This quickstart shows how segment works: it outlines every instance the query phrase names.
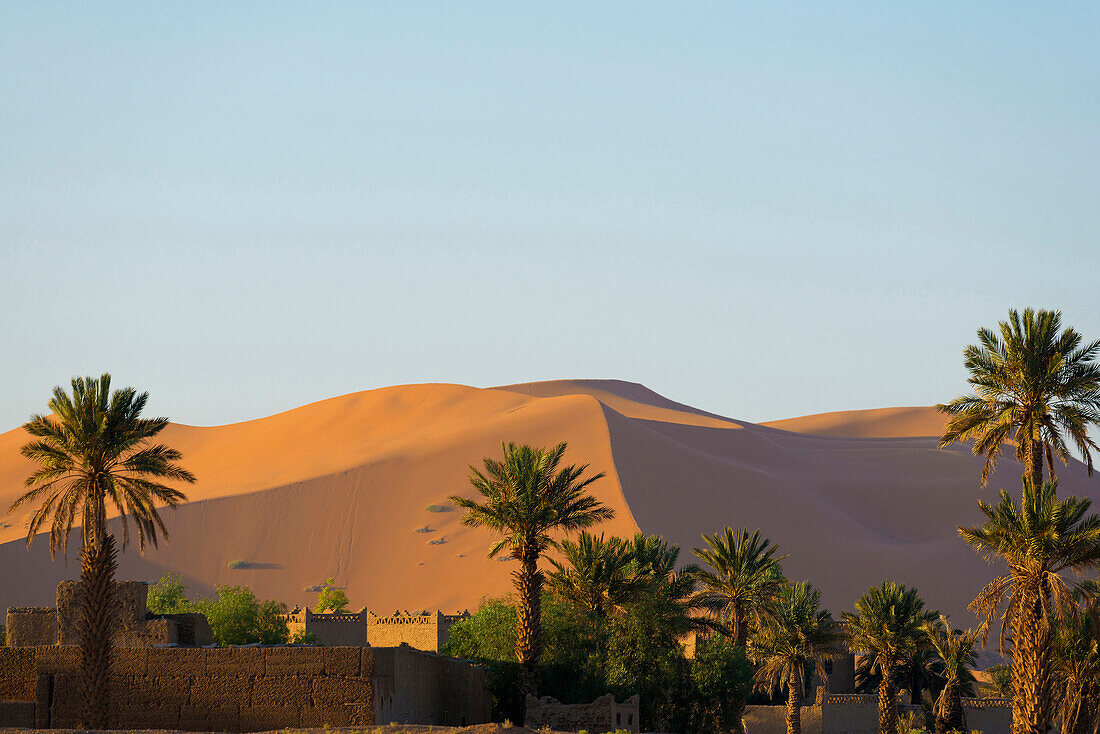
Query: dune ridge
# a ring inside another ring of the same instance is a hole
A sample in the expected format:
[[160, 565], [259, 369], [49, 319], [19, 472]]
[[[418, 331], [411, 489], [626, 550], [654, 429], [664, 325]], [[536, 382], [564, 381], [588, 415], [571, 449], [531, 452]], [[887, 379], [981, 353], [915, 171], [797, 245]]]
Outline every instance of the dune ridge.
[[[1016, 489], [1020, 469], [1007, 457], [985, 491], [977, 488], [981, 462], [964, 447], [936, 449], [942, 418], [932, 407], [839, 412], [754, 425], [682, 405], [637, 384], [614, 380], [564, 380], [484, 388], [445, 384], [409, 385], [359, 392], [242, 423], [210, 427], [173, 424], [162, 433], [200, 480], [187, 490], [190, 502], [165, 515], [173, 540], [141, 558], [133, 549], [123, 555], [120, 575], [153, 581], [168, 569], [183, 574], [193, 593], [211, 593], [215, 584], [249, 584], [258, 594], [301, 605], [313, 597], [302, 590], [332, 576], [347, 589], [353, 606], [388, 612], [394, 609], [473, 609], [483, 596], [508, 593], [513, 562], [485, 559], [490, 534], [461, 526], [459, 512], [427, 512], [452, 494], [470, 494], [466, 466], [498, 454], [504, 440], [546, 445], [568, 440], [567, 460], [608, 474], [593, 486], [596, 495], [616, 511], [616, 518], [597, 529], [610, 534], [658, 533], [682, 547], [681, 559], [687, 562], [702, 533], [714, 533], [726, 525], [759, 527], [791, 556], [783, 563], [791, 579], [809, 579], [823, 590], [824, 603], [835, 611], [846, 609], [867, 588], [887, 577], [920, 588], [926, 599], [965, 626], [973, 619], [965, 607], [993, 571], [958, 539], [956, 525], [979, 521], [976, 499], [993, 499], [998, 488]], [[25, 549], [23, 519], [8, 516], [0, 530], [0, 607], [52, 603], [55, 582], [79, 573], [73, 550], [69, 562], [51, 563], [45, 538]], [[0, 503], [6, 507], [19, 493], [31, 465], [18, 454], [26, 435], [17, 428], [0, 435]], [[1095, 497], [1097, 484], [1076, 461], [1060, 473], [1064, 492]], [[227, 568], [237, 558], [254, 564], [238, 571]]]

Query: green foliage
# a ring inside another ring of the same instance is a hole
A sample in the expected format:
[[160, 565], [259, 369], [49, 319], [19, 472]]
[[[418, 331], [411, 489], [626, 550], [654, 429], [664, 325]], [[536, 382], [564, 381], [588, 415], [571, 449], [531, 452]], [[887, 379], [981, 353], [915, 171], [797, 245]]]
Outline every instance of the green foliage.
[[148, 588], [147, 605], [148, 610], [154, 614], [171, 614], [182, 613], [186, 611], [189, 603], [186, 597], [186, 591], [182, 578], [179, 574], [168, 572]]
[[186, 590], [179, 575], [169, 572], [150, 587], [148, 607], [154, 614], [191, 613], [200, 613], [205, 615], [211, 627], [215, 641], [220, 645], [236, 645], [256, 643], [269, 644], [282, 644], [288, 641], [287, 621], [279, 616], [287, 613], [286, 604], [272, 600], [260, 601], [248, 587], [223, 585], [217, 586], [215, 598], [201, 598], [190, 602], [185, 595]]
[[477, 611], [468, 619], [455, 623], [451, 628], [448, 639], [441, 649], [441, 654], [472, 660], [493, 660], [502, 661], [515, 660], [515, 633], [517, 617], [515, 606], [509, 600], [498, 598], [484, 599]]
[[[678, 626], [668, 624], [667, 586], [649, 586], [653, 595], [636, 597], [622, 611], [600, 621], [589, 611], [551, 592], [543, 596], [544, 651], [540, 665], [540, 695], [549, 695], [567, 703], [587, 703], [610, 691], [621, 700], [637, 693], [642, 696], [642, 728], [688, 732], [712, 732], [711, 722], [736, 720], [751, 684], [752, 671], [742, 651], [718, 636], [701, 644], [695, 662], [684, 659], [677, 635]], [[519, 667], [515, 653], [516, 609], [510, 599], [486, 599], [470, 619], [455, 624], [441, 653], [476, 661], [487, 668], [490, 689], [494, 702], [494, 720], [517, 719], [522, 701], [517, 678]]]
[[690, 687], [686, 701], [687, 731], [696, 732], [723, 732], [735, 730], [740, 723], [740, 716], [751, 687], [753, 674], [752, 666], [745, 656], [743, 649], [732, 644], [722, 635], [710, 635], [699, 640], [694, 657], [690, 665]]
[[247, 560], [238, 559], [232, 561], [228, 563], [228, 568], [232, 570], [238, 570], [248, 568], [249, 564]]
[[1012, 693], [1012, 671], [1010, 666], [1005, 664], [996, 664], [991, 666], [984, 671], [989, 676], [989, 682], [981, 684], [980, 688], [982, 693], [985, 697], [1011, 697]]
[[436, 513], [450, 512], [453, 508], [447, 505], [431, 504], [427, 506], [426, 505], [425, 510], [429, 512]]
[[190, 605], [192, 610], [205, 615], [212, 629], [215, 641], [220, 645], [236, 645], [256, 643], [267, 644], [279, 644], [287, 642], [289, 634], [286, 620], [278, 616], [287, 612], [286, 604], [272, 600], [260, 601], [248, 587], [240, 586], [218, 585], [216, 597], [200, 599]]
[[342, 613], [347, 611], [349, 601], [344, 591], [334, 585], [335, 583], [334, 578], [329, 577], [326, 581], [319, 594], [317, 602], [313, 609], [314, 613], [335, 612]]
[[306, 645], [323, 646], [314, 633], [303, 630], [298, 630], [292, 634], [288, 640], [289, 644], [299, 644]]

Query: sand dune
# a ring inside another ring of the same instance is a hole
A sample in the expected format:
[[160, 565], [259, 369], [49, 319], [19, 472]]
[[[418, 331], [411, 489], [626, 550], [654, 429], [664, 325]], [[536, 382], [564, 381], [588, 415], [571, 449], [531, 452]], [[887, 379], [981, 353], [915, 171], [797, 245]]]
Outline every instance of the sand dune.
[[[428, 512], [453, 493], [469, 493], [465, 468], [510, 440], [547, 445], [566, 439], [571, 460], [608, 474], [594, 492], [618, 514], [601, 529], [612, 534], [659, 533], [683, 547], [685, 561], [701, 535], [729, 525], [759, 527], [791, 556], [784, 564], [791, 578], [813, 580], [831, 609], [846, 609], [868, 587], [887, 577], [919, 587], [929, 603], [968, 625], [966, 605], [993, 571], [957, 538], [955, 525], [979, 520], [975, 499], [995, 497], [994, 489], [977, 491], [980, 463], [964, 449], [938, 450], [934, 436], [943, 422], [932, 407], [834, 413], [754, 425], [678, 404], [634, 383], [577, 379], [480, 389], [454, 385], [413, 385], [374, 390], [331, 399], [258, 420], [218, 427], [171, 426], [162, 435], [181, 451], [200, 482], [188, 489], [191, 502], [166, 515], [173, 540], [142, 558], [132, 551], [123, 555], [122, 576], [155, 580], [167, 568], [183, 574], [194, 592], [207, 593], [220, 583], [247, 583], [261, 595], [300, 604], [312, 598], [302, 589], [333, 575], [355, 605], [377, 610], [475, 607], [482, 596], [508, 592], [513, 563], [485, 560], [490, 534], [461, 526], [459, 512]], [[0, 532], [0, 607], [51, 603], [55, 581], [78, 573], [74, 550], [68, 563], [51, 563], [44, 538], [25, 550], [21, 518], [8, 518]], [[18, 429], [0, 435], [0, 504], [18, 497], [29, 466], [17, 453], [26, 436]], [[1064, 491], [1095, 497], [1097, 483], [1077, 463], [1061, 472]], [[1018, 467], [1007, 461], [990, 486], [1018, 489]], [[227, 568], [237, 558], [251, 563], [241, 571]]]

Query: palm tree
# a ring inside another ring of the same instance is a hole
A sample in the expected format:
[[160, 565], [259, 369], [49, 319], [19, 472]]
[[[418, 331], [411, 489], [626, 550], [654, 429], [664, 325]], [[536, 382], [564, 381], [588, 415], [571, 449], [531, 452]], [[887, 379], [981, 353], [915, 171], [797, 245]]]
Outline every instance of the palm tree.
[[735, 532], [728, 526], [723, 532], [710, 536], [702, 536], [708, 547], [704, 549], [695, 548], [694, 553], [707, 567], [698, 571], [696, 577], [701, 587], [699, 602], [716, 614], [723, 615], [734, 643], [743, 648], [748, 641], [750, 620], [758, 622], [773, 613], [777, 596], [786, 583], [780, 562], [788, 556], [775, 557], [778, 547], [762, 536], [759, 530], [750, 534], [746, 528]]
[[855, 604], [856, 613], [844, 612], [841, 618], [847, 629], [850, 649], [854, 653], [873, 653], [876, 657], [877, 672], [881, 677], [878, 693], [879, 734], [897, 734], [898, 719], [896, 675], [898, 669], [928, 644], [923, 628], [924, 624], [937, 616], [935, 612], [926, 611], [917, 591], [889, 581], [883, 581], [880, 586], [871, 588]]
[[943, 685], [933, 706], [936, 734], [944, 734], [955, 731], [967, 731], [961, 697], [965, 694], [972, 697], [974, 680], [971, 672], [976, 660], [976, 645], [982, 629], [963, 631], [951, 629], [947, 616], [941, 615], [935, 622], [926, 622], [924, 628], [933, 649], [941, 662]]
[[1100, 424], [1100, 367], [1092, 361], [1100, 351], [1100, 340], [1082, 345], [1082, 336], [1070, 327], [1061, 332], [1061, 312], [1026, 309], [1022, 316], [1015, 310], [1009, 311], [1009, 320], [999, 323], [1000, 337], [984, 327], [978, 331], [979, 345], [970, 345], [963, 351], [974, 392], [937, 407], [950, 417], [939, 446], [974, 439], [973, 453], [985, 456], [981, 484], [984, 488], [1006, 441], [1015, 443], [1015, 454], [1035, 487], [1042, 483], [1044, 456], [1052, 480], [1055, 476], [1053, 458], [1056, 454], [1065, 464], [1068, 456], [1067, 437], [1084, 457], [1090, 477], [1093, 470], [1091, 451], [1099, 449], [1088, 433], [1089, 426]]
[[1054, 683], [1056, 711], [1059, 731], [1065, 734], [1095, 734], [1100, 726], [1100, 600], [1095, 595], [1097, 587], [1095, 582], [1085, 582], [1086, 593], [1079, 594], [1080, 606], [1057, 616], [1054, 638]]
[[1052, 644], [1053, 614], [1067, 612], [1074, 604], [1073, 591], [1083, 589], [1081, 585], [1062, 575], [1063, 571], [1094, 567], [1100, 560], [1100, 515], [1086, 515], [1091, 505], [1090, 500], [1071, 497], [1061, 502], [1056, 495], [1056, 481], [1036, 487], [1025, 478], [1022, 501], [1018, 506], [1002, 489], [999, 503], [991, 506], [979, 501], [979, 507], [987, 519], [983, 526], [959, 527], [959, 533], [975, 550], [990, 560], [1003, 558], [1010, 572], [991, 581], [969, 606], [975, 613], [987, 616], [987, 629], [1007, 596], [1008, 602], [1001, 617], [1000, 650], [1005, 654], [1007, 631], [1011, 624], [1013, 672], [1013, 734], [1044, 734], [1052, 716]]
[[173, 508], [186, 499], [184, 493], [162, 484], [160, 480], [194, 483], [195, 477], [177, 463], [181, 453], [164, 445], [149, 443], [168, 423], [168, 418], [140, 418], [149, 396], [130, 387], [110, 392], [111, 375], [105, 374], [98, 379], [73, 378], [71, 397], [58, 385], [48, 405], [53, 415], [34, 415], [24, 428], [35, 439], [23, 446], [21, 453], [39, 466], [25, 481], [27, 492], [15, 501], [8, 512], [38, 502], [28, 527], [28, 547], [44, 523], [51, 522], [50, 543], [51, 556], [67, 548], [72, 525], [79, 521], [82, 535], [79, 634], [80, 644], [81, 728], [107, 729], [109, 693], [108, 682], [112, 654], [111, 631], [114, 596], [113, 579], [117, 565], [114, 538], [106, 531], [107, 500], [120, 515], [124, 549], [130, 540], [129, 519], [133, 520], [142, 554], [147, 543], [157, 546], [158, 533], [168, 540], [168, 533], [156, 508], [158, 502]]
[[541, 652], [541, 593], [545, 577], [537, 565], [546, 549], [559, 546], [550, 534], [557, 532], [574, 532], [611, 518], [614, 512], [587, 493], [588, 486], [605, 475], [600, 473], [584, 478], [588, 465], [559, 467], [567, 445], [563, 442], [549, 450], [511, 443], [503, 447], [503, 460], [483, 459], [484, 471], [471, 466], [470, 482], [483, 498], [482, 502], [454, 495], [451, 500], [467, 511], [462, 523], [472, 527], [485, 526], [503, 536], [489, 551], [490, 559], [506, 548], [521, 567], [512, 575], [518, 595], [516, 655], [521, 667], [521, 693], [534, 694], [536, 690], [537, 663]]
[[826, 674], [822, 661], [836, 657], [845, 652], [842, 633], [828, 611], [820, 609], [820, 593], [806, 582], [785, 586], [778, 597], [773, 616], [765, 620], [750, 643], [749, 657], [760, 666], [754, 675], [757, 687], [775, 696], [782, 688], [787, 688], [787, 734], [801, 734], [800, 707], [805, 694], [805, 677], [807, 665], [813, 665], [819, 677], [824, 681]]
[[562, 562], [551, 558], [550, 563], [554, 568], [547, 578], [547, 583], [558, 595], [592, 615], [597, 623], [614, 610], [621, 609], [624, 603], [636, 592], [640, 582], [633, 568], [634, 559], [631, 547], [619, 537], [605, 538], [603, 534], [597, 536], [582, 530], [576, 542], [566, 540], [561, 543]]

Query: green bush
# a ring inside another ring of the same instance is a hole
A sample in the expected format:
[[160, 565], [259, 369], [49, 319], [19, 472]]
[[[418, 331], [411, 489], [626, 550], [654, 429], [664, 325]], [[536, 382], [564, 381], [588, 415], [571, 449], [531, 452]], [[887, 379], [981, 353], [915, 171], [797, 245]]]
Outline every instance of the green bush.
[[292, 634], [288, 640], [289, 644], [298, 644], [319, 646], [323, 646], [314, 633], [303, 630], [298, 630]]
[[229, 569], [234, 570], [244, 569], [248, 567], [249, 563], [245, 560], [237, 559], [229, 562], [228, 567]]
[[333, 612], [342, 613], [347, 611], [349, 601], [344, 591], [334, 585], [335, 583], [334, 578], [329, 577], [319, 592], [318, 600], [313, 609], [315, 613]]
[[167, 573], [149, 588], [148, 609], [155, 614], [200, 613], [205, 615], [212, 630], [215, 642], [220, 645], [263, 644], [282, 644], [287, 642], [289, 634], [286, 619], [279, 617], [287, 612], [287, 605], [273, 600], [260, 601], [248, 587], [223, 585], [217, 587], [215, 597], [191, 601], [186, 598], [186, 589], [179, 574]]
[[450, 512], [453, 508], [451, 506], [447, 505], [432, 504], [425, 507], [426, 511], [434, 513]]
[[181, 613], [185, 611], [189, 603], [186, 597], [182, 578], [179, 574], [168, 572], [148, 588], [147, 605], [148, 610], [154, 614], [170, 614]]

